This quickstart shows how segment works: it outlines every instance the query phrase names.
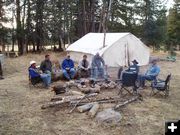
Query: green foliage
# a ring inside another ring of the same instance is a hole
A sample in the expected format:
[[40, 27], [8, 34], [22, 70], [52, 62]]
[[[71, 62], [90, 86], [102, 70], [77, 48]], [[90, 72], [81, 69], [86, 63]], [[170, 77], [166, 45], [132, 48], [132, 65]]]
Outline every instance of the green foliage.
[[169, 12], [167, 23], [167, 49], [170, 50], [171, 55], [173, 52], [174, 54], [174, 48], [177, 47], [175, 46], [180, 44], [180, 1], [178, 0], [173, 1], [176, 3], [174, 4], [173, 8], [170, 9]]
[[[180, 32], [179, 9], [179, 0], [175, 0], [175, 5], [170, 11], [168, 17], [166, 16], [167, 12], [165, 7], [162, 5], [160, 0], [138, 0], [140, 1], [132, 0], [111, 0], [112, 2], [111, 7], [109, 12], [110, 0], [74, 0], [76, 1], [68, 0], [20, 0], [19, 12], [20, 10], [20, 18], [17, 24], [16, 33], [16, 37], [21, 37], [22, 43], [22, 47], [33, 44], [35, 52], [35, 48], [42, 49], [38, 46], [42, 46], [48, 44], [59, 44], [59, 48], [61, 48], [63, 44], [71, 43], [85, 35], [86, 33], [93, 32], [103, 32], [103, 19], [107, 17], [106, 25], [107, 27], [106, 32], [130, 32], [140, 38], [148, 45], [152, 45], [154, 49], [160, 49], [166, 43], [172, 44], [179, 43], [180, 39], [179, 32]], [[17, 6], [16, 2], [15, 4], [12, 0], [8, 0], [8, 5], [11, 4], [15, 10]], [[16, 9], [16, 16], [18, 15]]]

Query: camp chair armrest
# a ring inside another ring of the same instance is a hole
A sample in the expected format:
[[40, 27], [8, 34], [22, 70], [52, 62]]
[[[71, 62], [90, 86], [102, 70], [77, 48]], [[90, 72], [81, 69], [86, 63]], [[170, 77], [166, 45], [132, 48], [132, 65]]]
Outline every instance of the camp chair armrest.
[[116, 83], [122, 82], [122, 79], [119, 79], [115, 80], [115, 84]]
[[155, 83], [159, 83], [166, 82], [164, 80], [159, 80]]
[[158, 79], [157, 82], [164, 82], [166, 81], [162, 79]]

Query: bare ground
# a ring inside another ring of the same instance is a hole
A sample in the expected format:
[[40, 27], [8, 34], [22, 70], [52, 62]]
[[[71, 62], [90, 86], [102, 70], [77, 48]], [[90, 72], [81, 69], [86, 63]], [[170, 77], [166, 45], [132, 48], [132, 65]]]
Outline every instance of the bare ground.
[[[165, 120], [179, 119], [180, 113], [180, 90], [179, 92], [180, 84], [180, 70], [179, 72], [180, 61], [172, 62], [158, 62], [162, 70], [160, 74], [160, 78], [165, 78], [168, 73], [172, 73], [171, 87], [170, 96], [166, 99], [161, 96], [150, 97], [150, 87], [142, 91], [142, 94], [145, 100], [141, 102], [139, 101], [135, 102], [119, 110], [123, 117], [122, 121], [117, 125], [102, 125], [98, 124], [95, 120], [88, 117], [85, 113], [81, 114], [75, 111], [74, 113], [68, 114], [70, 108], [65, 108], [57, 107], [44, 110], [41, 110], [41, 105], [49, 101], [54, 94], [54, 93], [49, 90], [37, 88], [30, 88], [29, 86], [27, 68], [31, 59], [35, 60], [39, 62], [43, 59], [44, 55], [33, 54], [29, 54], [29, 55], [16, 58], [13, 59], [7, 58], [4, 65], [4, 69], [5, 79], [0, 81], [0, 134], [3, 135], [145, 135], [164, 135], [164, 124]], [[52, 53], [52, 59], [62, 60], [64, 54], [58, 54]], [[101, 110], [112, 105], [106, 104], [108, 105], [101, 105]], [[165, 57], [165, 54], [155, 54], [156, 56], [161, 57]], [[117, 90], [113, 90], [112, 93], [117, 94]], [[111, 74], [115, 75], [117, 73], [115, 71]], [[141, 71], [145, 70], [145, 68]]]

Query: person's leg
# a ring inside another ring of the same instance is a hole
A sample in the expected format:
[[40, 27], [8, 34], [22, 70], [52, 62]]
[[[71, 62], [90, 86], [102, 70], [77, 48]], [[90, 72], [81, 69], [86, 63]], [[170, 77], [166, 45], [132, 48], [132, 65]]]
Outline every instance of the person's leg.
[[87, 71], [87, 75], [89, 76], [86, 77], [90, 77], [91, 75], [91, 71], [90, 67]]
[[144, 87], [145, 85], [145, 80], [151, 80], [151, 77], [147, 75], [142, 75], [140, 81], [141, 79], [141, 87]]
[[94, 79], [98, 79], [99, 73], [98, 68], [96, 66], [94, 69]]
[[95, 75], [94, 70], [94, 68], [90, 68], [92, 69], [90, 70], [91, 74], [90, 78], [94, 78], [94, 73]]
[[98, 70], [98, 76], [101, 76], [99, 77], [105, 79], [105, 69], [103, 67], [99, 67]]
[[78, 76], [78, 78], [79, 80], [82, 76], [82, 69], [80, 67], [77, 72]]
[[47, 75], [48, 84], [50, 85], [52, 77], [52, 73], [50, 71], [46, 71]]
[[84, 76], [85, 78], [89, 77], [89, 68], [88, 70], [84, 70]]
[[48, 87], [51, 83], [51, 74], [47, 74], [47, 79]]
[[48, 87], [50, 83], [49, 82], [49, 78], [50, 78], [48, 74], [41, 74], [40, 76], [43, 81], [43, 82], [46, 88], [47, 87]]
[[98, 77], [98, 71], [97, 67], [93, 67], [92, 69], [91, 67], [91, 79], [97, 79]]
[[63, 74], [66, 79], [70, 80], [70, 77], [66, 70], [63, 70]]
[[76, 71], [74, 70], [76, 69], [72, 68], [70, 70], [70, 77], [72, 80], [75, 76]]

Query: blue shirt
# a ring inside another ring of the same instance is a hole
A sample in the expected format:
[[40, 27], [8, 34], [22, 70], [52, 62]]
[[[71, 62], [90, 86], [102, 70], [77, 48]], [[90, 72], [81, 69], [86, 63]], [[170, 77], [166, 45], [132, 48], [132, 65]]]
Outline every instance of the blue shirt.
[[69, 59], [65, 59], [62, 63], [62, 69], [71, 68], [69, 69], [74, 68], [74, 64], [73, 60]]
[[158, 75], [160, 72], [160, 67], [156, 65], [151, 65], [153, 66], [150, 66], [145, 75], [154, 76], [158, 76]]
[[92, 68], [97, 67], [99, 68], [105, 65], [105, 63], [102, 57], [101, 56], [97, 56], [95, 55], [92, 60]]
[[29, 74], [31, 78], [40, 77], [40, 75], [37, 70], [37, 68], [29, 67]]

